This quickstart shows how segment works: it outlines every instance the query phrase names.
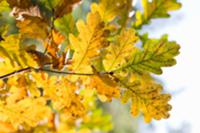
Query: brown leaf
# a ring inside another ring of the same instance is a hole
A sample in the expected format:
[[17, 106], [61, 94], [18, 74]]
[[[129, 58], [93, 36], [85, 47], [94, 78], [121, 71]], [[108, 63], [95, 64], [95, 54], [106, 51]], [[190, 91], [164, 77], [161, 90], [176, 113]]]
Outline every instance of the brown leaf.
[[71, 12], [73, 8], [74, 5], [81, 1], [82, 0], [62, 0], [62, 1], [57, 7], [55, 11], [55, 14], [56, 18], [62, 17], [63, 15]]
[[45, 40], [48, 35], [48, 23], [43, 19], [39, 17], [24, 15], [24, 20], [22, 21], [17, 21], [17, 27], [18, 27], [21, 34], [28, 38], [35, 38]]
[[52, 56], [53, 60], [53, 68], [56, 69], [61, 70], [64, 66], [66, 63], [65, 64], [66, 58], [66, 53], [62, 53], [62, 55], [61, 56], [53, 57]]
[[23, 17], [27, 16], [36, 17], [42, 18], [40, 11], [38, 6], [31, 6], [28, 8], [23, 8], [17, 7], [15, 6], [12, 10], [10, 14], [16, 18], [16, 20], [22, 21], [26, 18]]
[[37, 62], [41, 68], [43, 66], [51, 63], [51, 61], [50, 57], [49, 57], [46, 55], [38, 51], [30, 49], [31, 50], [28, 50], [26, 51], [32, 55], [34, 60], [37, 61]]
[[30, 0], [7, 0], [7, 1], [12, 8], [14, 7], [23, 8], [21, 9], [30, 8], [28, 7], [32, 6], [32, 4]]

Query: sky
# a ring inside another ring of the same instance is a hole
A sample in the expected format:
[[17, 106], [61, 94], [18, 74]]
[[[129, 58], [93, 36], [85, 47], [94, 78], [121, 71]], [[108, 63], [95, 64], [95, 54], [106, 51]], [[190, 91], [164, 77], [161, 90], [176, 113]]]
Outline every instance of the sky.
[[[159, 121], [153, 123], [156, 125], [156, 129], [155, 133], [168, 133], [165, 127], [176, 128], [181, 128], [183, 131], [179, 133], [200, 133], [200, 121], [199, 123], [200, 117], [200, 0], [180, 0], [183, 6], [181, 10], [171, 13], [172, 17], [170, 19], [162, 20], [154, 20], [152, 25], [146, 27], [146, 31], [150, 31], [151, 34], [150, 37], [159, 37], [165, 33], [169, 34], [169, 40], [176, 40], [181, 46], [181, 52], [177, 59], [177, 65], [173, 67], [169, 68], [165, 68], [163, 75], [157, 77], [164, 83], [166, 88], [174, 95], [171, 101], [173, 108], [171, 112], [171, 117], [167, 120]], [[169, 133], [178, 133], [174, 131]]]

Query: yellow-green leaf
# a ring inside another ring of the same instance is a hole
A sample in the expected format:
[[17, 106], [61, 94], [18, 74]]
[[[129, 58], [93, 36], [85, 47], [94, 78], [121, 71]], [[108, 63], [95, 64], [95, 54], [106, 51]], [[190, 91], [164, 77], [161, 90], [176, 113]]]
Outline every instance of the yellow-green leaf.
[[9, 11], [10, 10], [9, 5], [6, 0], [2, 0], [1, 2], [0, 0], [0, 13], [5, 11]]
[[171, 109], [171, 105], [168, 104], [169, 99], [170, 101], [171, 96], [168, 94], [162, 94], [162, 86], [157, 83], [147, 74], [137, 75], [139, 74], [132, 74], [128, 80], [126, 81], [128, 82], [132, 82], [137, 81], [139, 80], [141, 84], [138, 86], [134, 86], [126, 85], [127, 91], [126, 90], [122, 97], [122, 101], [124, 101], [124, 99], [130, 98], [131, 98], [132, 103], [131, 108], [131, 112], [133, 116], [137, 116], [140, 114], [138, 113], [143, 113], [145, 121], [145, 122], [149, 123], [153, 119], [159, 120], [163, 118], [165, 119], [169, 117], [169, 112]]
[[139, 11], [136, 12], [136, 23], [135, 21], [134, 25], [136, 28], [140, 28], [143, 24], [147, 24], [151, 19], [156, 18], [165, 18], [170, 16], [169, 13], [169, 11], [177, 10], [181, 8], [181, 4], [175, 0], [153, 0], [150, 2], [147, 0], [142, 0], [142, 3], [144, 11], [143, 14]]
[[173, 58], [179, 54], [179, 51], [180, 47], [176, 42], [172, 41], [168, 41], [167, 36], [165, 35], [160, 39], [151, 39], [147, 40], [143, 46], [143, 49], [141, 50], [135, 50], [131, 59], [128, 63], [122, 66], [119, 70], [123, 70], [132, 71], [140, 73], [140, 72], [147, 71], [157, 74], [162, 74], [162, 70], [161, 67], [167, 67], [172, 66], [176, 64], [176, 60]]
[[0, 59], [1, 57], [0, 66], [0, 76], [2, 76], [9, 73], [22, 69], [29, 67], [35, 67], [39, 66], [37, 64], [32, 57], [28, 52], [26, 52], [25, 48], [22, 47], [20, 43], [20, 35], [11, 35], [7, 37], [6, 36], [5, 41], [0, 41]]

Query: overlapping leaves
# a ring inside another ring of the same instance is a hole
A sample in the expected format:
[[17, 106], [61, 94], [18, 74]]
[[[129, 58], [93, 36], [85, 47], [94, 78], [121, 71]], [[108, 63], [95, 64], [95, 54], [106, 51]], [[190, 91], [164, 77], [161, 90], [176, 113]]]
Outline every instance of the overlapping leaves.
[[[18, 102], [14, 103], [8, 105], [4, 103], [1, 103], [0, 108], [0, 117], [1, 115], [0, 121], [8, 121], [13, 125], [16, 130], [20, 125], [24, 127], [34, 127], [39, 123], [37, 122], [44, 120], [49, 114], [50, 116], [50, 110], [48, 107], [44, 106], [46, 103], [45, 99], [41, 98], [36, 99], [32, 98], [27, 98]], [[34, 107], [35, 109], [32, 108]]]
[[[83, 122], [81, 122], [81, 125], [77, 131], [85, 129], [89, 131], [94, 127], [89, 123], [94, 122], [91, 117], [99, 117], [99, 121], [96, 121], [94, 128], [102, 128], [104, 127], [99, 126], [107, 120], [107, 124], [110, 124], [110, 119], [107, 115], [102, 117], [101, 109], [98, 109], [95, 103], [95, 91], [92, 91], [86, 88], [79, 93], [81, 94], [76, 93], [78, 90], [77, 86], [66, 78], [59, 78], [59, 79], [55, 76], [50, 77], [45, 73], [40, 73], [32, 72], [24, 75], [20, 75], [13, 77], [9, 78], [8, 82], [0, 82], [0, 86], [2, 90], [4, 87], [4, 95], [1, 91], [0, 114], [0, 121], [5, 124], [7, 123], [8, 127], [4, 130], [0, 128], [0, 131], [11, 130], [16, 133], [19, 129], [19, 127], [23, 127], [24, 131], [36, 130], [40, 128], [56, 132], [65, 131], [72, 131], [78, 119], [83, 118]], [[55, 112], [60, 114], [60, 123], [59, 127], [55, 128], [54, 121], [52, 121]], [[106, 126], [101, 130], [110, 130], [109, 125]], [[91, 111], [97, 112], [91, 115], [90, 116]], [[100, 114], [95, 114], [100, 111]]]
[[26, 68], [27, 67], [37, 67], [37, 63], [30, 54], [26, 51], [26, 47], [21, 46], [20, 39], [20, 35], [13, 35], [5, 38], [5, 41], [1, 41], [0, 44], [0, 56], [1, 60], [0, 65], [1, 70], [0, 72], [0, 76], [4, 75], [11, 72]]
[[[102, 112], [95, 104], [97, 96], [102, 101], [109, 102], [114, 98], [121, 99], [125, 104], [130, 98], [132, 102], [131, 111], [133, 117], [143, 113], [146, 122], [150, 122], [153, 119], [159, 120], [168, 118], [171, 107], [168, 103], [171, 95], [162, 93], [163, 87], [159, 84], [151, 77], [151, 73], [158, 74], [162, 74], [162, 68], [172, 66], [176, 64], [175, 58], [179, 53], [180, 46], [174, 41], [169, 41], [166, 34], [159, 39], [143, 38], [138, 30], [143, 24], [147, 24], [152, 18], [161, 18], [169, 16], [169, 11], [180, 9], [180, 4], [175, 0], [154, 0], [150, 2], [146, 0], [142, 0], [144, 12], [136, 11], [135, 20], [132, 27], [130, 27], [131, 20], [130, 15], [133, 7], [131, 6], [132, 0], [100, 0], [99, 4], [93, 3], [85, 21], [83, 20], [78, 20], [75, 27], [75, 21], [71, 13], [74, 6], [80, 2], [80, 0], [31, 0], [0, 0], [0, 12], [8, 12], [12, 9], [11, 15], [15, 17], [18, 33], [14, 35], [10, 35], [5, 28], [1, 31], [0, 50], [0, 77], [5, 80], [0, 80], [0, 128], [3, 127], [1, 131], [18, 132], [21, 127], [23, 131], [43, 132], [47, 131], [58, 132], [92, 132], [93, 130], [100, 129], [104, 131], [109, 131], [112, 127], [109, 116], [103, 116]], [[58, 120], [58, 125], [54, 122]], [[141, 47], [137, 44], [142, 43]], [[21, 76], [19, 73], [24, 72]], [[43, 48], [44, 51], [39, 50]], [[63, 74], [61, 76], [56, 74]], [[108, 126], [103, 122], [105, 121]]]
[[53, 14], [54, 14], [56, 18], [62, 17], [62, 16], [71, 12], [73, 8], [73, 6], [81, 1], [82, 0], [37, 0], [35, 1], [44, 5], [44, 6], [52, 11], [52, 10], [54, 11]]

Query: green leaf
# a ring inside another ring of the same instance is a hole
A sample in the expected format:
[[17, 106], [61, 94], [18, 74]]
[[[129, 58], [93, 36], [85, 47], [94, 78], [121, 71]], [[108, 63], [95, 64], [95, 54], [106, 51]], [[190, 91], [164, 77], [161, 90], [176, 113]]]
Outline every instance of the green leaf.
[[1, 13], [5, 11], [9, 11], [10, 10], [9, 5], [6, 0], [2, 0], [1, 2], [0, 0], [0, 13]]
[[93, 130], [97, 129], [102, 131], [106, 131], [104, 132], [110, 131], [113, 127], [113, 126], [111, 122], [111, 116], [103, 113], [101, 109], [97, 109], [93, 110], [93, 111], [90, 117], [91, 120], [87, 122], [88, 121], [84, 122], [83, 123], [81, 126], [81, 128], [89, 128]]
[[73, 33], [75, 30], [75, 22], [73, 16], [70, 14], [66, 15], [64, 15], [64, 16], [55, 20], [55, 24], [54, 22], [56, 28], [63, 34], [67, 36], [70, 34], [68, 33]]
[[11, 10], [7, 1], [6, 0], [2, 0], [1, 2], [0, 0], [0, 34], [3, 38], [3, 36], [11, 33], [16, 32], [16, 27], [14, 21], [14, 20], [9, 14]]
[[147, 40], [143, 46], [143, 49], [141, 50], [139, 49], [134, 51], [132, 59], [125, 65], [120, 68], [119, 70], [124, 70], [133, 71], [141, 73], [141, 72], [146, 71], [151, 72], [157, 74], [162, 74], [162, 70], [161, 67], [167, 67], [172, 66], [176, 64], [176, 60], [173, 58], [179, 54], [179, 51], [180, 47], [176, 42], [172, 41], [168, 41], [167, 36], [168, 35], [164, 35], [161, 39], [151, 39]]
[[12, 72], [25, 68], [31, 66], [31, 67], [35, 67], [38, 66], [36, 62], [37, 61], [34, 61], [33, 57], [31, 57], [27, 51], [26, 53], [26, 49], [21, 46], [20, 43], [20, 35], [11, 35], [5, 38], [4, 37], [5, 41], [0, 41], [0, 71], [0, 76], [5, 75]]
[[[40, 0], [39, 2], [43, 4], [44, 6], [45, 4], [45, 7], [51, 10], [57, 6], [58, 6], [58, 4], [62, 1], [60, 0]], [[38, 0], [36, 0], [36, 1], [37, 1]]]

